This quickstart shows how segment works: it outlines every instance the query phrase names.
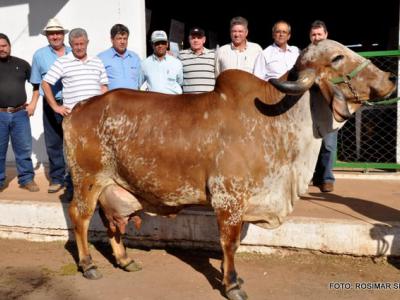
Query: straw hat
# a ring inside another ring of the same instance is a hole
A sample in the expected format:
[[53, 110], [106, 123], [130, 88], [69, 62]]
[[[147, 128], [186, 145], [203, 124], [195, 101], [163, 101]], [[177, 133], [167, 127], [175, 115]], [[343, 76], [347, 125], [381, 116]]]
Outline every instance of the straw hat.
[[46, 35], [47, 32], [62, 31], [63, 31], [65, 35], [69, 30], [63, 28], [63, 27], [59, 21], [55, 18], [50, 18], [47, 24], [42, 31], [42, 34], [45, 35]]

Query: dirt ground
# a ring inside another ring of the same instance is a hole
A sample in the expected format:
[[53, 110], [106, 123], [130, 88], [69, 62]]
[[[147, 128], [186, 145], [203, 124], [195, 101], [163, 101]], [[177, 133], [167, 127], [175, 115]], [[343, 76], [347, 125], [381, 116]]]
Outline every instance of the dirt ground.
[[[202, 252], [191, 250], [161, 249], [127, 249], [130, 256], [143, 266], [143, 270], [132, 273], [125, 272], [115, 267], [108, 244], [92, 244], [92, 255], [103, 274], [103, 278], [96, 281], [90, 281], [82, 277], [81, 273], [77, 271], [75, 262], [76, 250], [74, 243], [55, 242], [45, 243], [0, 239], [0, 300], [19, 299], [39, 300], [68, 299], [74, 300], [109, 299], [131, 300], [135, 299], [156, 300], [182, 299], [203, 300], [224, 299], [221, 287], [220, 260], [220, 254], [215, 252]], [[285, 251], [284, 254], [263, 255], [238, 253], [236, 257], [237, 271], [244, 282], [242, 286], [252, 300], [281, 299], [326, 299], [400, 299], [400, 282], [399, 261], [394, 259], [389, 260], [330, 255], [317, 253]]]

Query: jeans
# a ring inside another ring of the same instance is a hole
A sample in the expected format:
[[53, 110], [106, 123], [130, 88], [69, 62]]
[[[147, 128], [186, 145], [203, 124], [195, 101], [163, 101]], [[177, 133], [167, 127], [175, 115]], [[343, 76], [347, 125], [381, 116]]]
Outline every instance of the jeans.
[[335, 158], [335, 155], [337, 147], [337, 130], [328, 134], [323, 138], [320, 150], [316, 167], [314, 172], [313, 179], [313, 185], [319, 185], [325, 183], [333, 183], [335, 180], [334, 175], [332, 170]]
[[43, 98], [43, 120], [44, 132], [45, 144], [48, 157], [49, 161], [49, 176], [51, 183], [64, 184], [66, 172], [66, 170], [63, 149], [63, 136], [62, 123], [63, 117], [52, 109], [47, 102], [45, 98]]
[[18, 176], [18, 182], [21, 186], [33, 181], [34, 175], [34, 171], [31, 157], [32, 151], [32, 137], [29, 117], [26, 110], [21, 110], [14, 113], [0, 112], [0, 186], [5, 184], [5, 167], [8, 145], [10, 138], [12, 147], [15, 157]]

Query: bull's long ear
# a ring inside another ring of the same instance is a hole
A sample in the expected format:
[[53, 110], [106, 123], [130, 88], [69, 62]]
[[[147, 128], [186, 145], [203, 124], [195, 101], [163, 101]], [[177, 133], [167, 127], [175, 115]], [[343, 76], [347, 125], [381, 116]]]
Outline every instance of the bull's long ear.
[[277, 79], [270, 79], [269, 82], [277, 89], [283, 93], [291, 95], [298, 95], [303, 93], [309, 89], [313, 84], [315, 80], [316, 76], [315, 70], [311, 69], [306, 69], [298, 73], [299, 74], [298, 79], [295, 81], [280, 81]]
[[338, 87], [332, 84], [331, 83], [331, 88], [333, 92], [333, 95], [331, 103], [331, 107], [333, 114], [334, 117], [337, 122], [343, 122], [347, 120], [351, 117], [352, 114], [349, 110], [347, 102], [344, 95]]

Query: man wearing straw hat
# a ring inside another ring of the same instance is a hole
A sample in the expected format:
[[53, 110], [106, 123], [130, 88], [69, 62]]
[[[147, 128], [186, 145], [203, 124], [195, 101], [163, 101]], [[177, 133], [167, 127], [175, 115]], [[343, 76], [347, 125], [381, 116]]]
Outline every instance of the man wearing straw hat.
[[[56, 193], [64, 187], [66, 172], [63, 150], [63, 140], [62, 121], [63, 117], [59, 114], [53, 111], [45, 99], [42, 87], [40, 87], [40, 90], [36, 89], [33, 94], [33, 99], [38, 99], [39, 95], [43, 96], [43, 120], [44, 134], [46, 149], [49, 161], [49, 174], [50, 184], [48, 189], [48, 193]], [[30, 80], [32, 84], [39, 86], [43, 78], [57, 58], [69, 53], [72, 50], [64, 44], [64, 37], [68, 30], [64, 28], [57, 19], [53, 18], [49, 20], [42, 33], [48, 39], [48, 45], [37, 50], [34, 54], [32, 62], [32, 68]], [[61, 80], [51, 87], [57, 102], [62, 103], [62, 87]], [[33, 114], [35, 108], [29, 113]]]

